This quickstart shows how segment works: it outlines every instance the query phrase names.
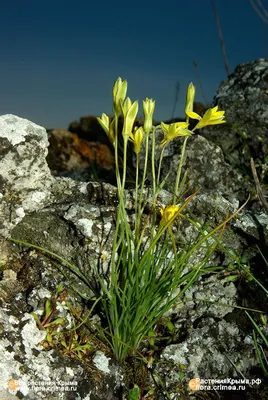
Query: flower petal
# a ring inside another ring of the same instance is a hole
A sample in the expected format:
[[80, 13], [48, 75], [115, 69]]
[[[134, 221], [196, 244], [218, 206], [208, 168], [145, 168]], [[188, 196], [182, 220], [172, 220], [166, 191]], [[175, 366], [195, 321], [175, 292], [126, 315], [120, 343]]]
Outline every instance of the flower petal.
[[188, 117], [192, 119], [196, 119], [200, 120], [201, 118], [201, 116], [196, 113], [192, 111], [187, 111], [186, 113]]

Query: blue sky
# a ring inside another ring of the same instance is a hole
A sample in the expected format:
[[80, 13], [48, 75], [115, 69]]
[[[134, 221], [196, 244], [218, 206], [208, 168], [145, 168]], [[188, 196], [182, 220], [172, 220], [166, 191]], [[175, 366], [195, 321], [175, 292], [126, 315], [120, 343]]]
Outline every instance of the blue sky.
[[[130, 1], [50, 0], [14, 0], [1, 2], [0, 25], [1, 49], [0, 72], [0, 114], [12, 113], [28, 119], [47, 128], [61, 127], [66, 128], [70, 122], [86, 115], [99, 115], [103, 112], [111, 114], [111, 90], [113, 83], [118, 76], [128, 80], [128, 94], [132, 100], [150, 97], [156, 100], [155, 119], [164, 120], [171, 117], [174, 100], [176, 82], [180, 83], [179, 99], [175, 115], [183, 117], [183, 108], [187, 84], [192, 81], [197, 87], [196, 101], [203, 101], [193, 65], [193, 60], [197, 61], [198, 69], [206, 95], [207, 100], [211, 102], [221, 82], [226, 76], [220, 44], [211, 4], [211, 0], [202, 0]], [[249, 0], [215, 0], [217, 6], [226, 47], [229, 67], [232, 72], [237, 64], [247, 62], [259, 58], [268, 58], [268, 27], [253, 10]], [[264, 4], [268, 6], [268, 0], [263, 0]]]

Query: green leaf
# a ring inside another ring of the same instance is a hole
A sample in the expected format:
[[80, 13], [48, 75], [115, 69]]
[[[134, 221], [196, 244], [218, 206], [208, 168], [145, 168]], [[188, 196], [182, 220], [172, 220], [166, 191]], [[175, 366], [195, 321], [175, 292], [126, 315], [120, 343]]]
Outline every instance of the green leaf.
[[45, 315], [46, 317], [50, 315], [53, 310], [52, 301], [48, 299], [47, 301], [46, 299], [45, 306]]
[[58, 285], [57, 290], [57, 294], [63, 293], [62, 292], [64, 287], [62, 282]]
[[259, 361], [261, 367], [263, 371], [265, 376], [268, 376], [268, 372], [265, 366], [261, 355], [261, 351], [260, 350], [261, 346], [259, 346], [257, 340], [256, 335], [254, 329], [253, 332], [253, 339], [256, 352], [257, 357]]
[[173, 324], [170, 320], [167, 320], [165, 324], [170, 333], [173, 333], [175, 329], [174, 325]]
[[45, 327], [48, 327], [56, 325], [61, 325], [65, 323], [65, 320], [64, 319], [59, 317], [60, 318], [58, 318], [54, 320], [49, 323], [45, 324]]
[[135, 384], [133, 390], [132, 388], [129, 392], [129, 400], [139, 400], [140, 398], [140, 391], [139, 387]]
[[230, 276], [229, 276], [225, 279], [228, 281], [235, 281], [238, 277], [238, 275], [232, 275]]
[[68, 348], [68, 346], [65, 340], [64, 339], [60, 341], [62, 342], [60, 342], [63, 347]]
[[267, 319], [265, 315], [261, 314], [260, 313], [260, 318], [264, 326], [268, 325], [267, 324]]
[[257, 331], [261, 337], [266, 347], [268, 347], [268, 340], [264, 335], [262, 331], [261, 331], [259, 326], [257, 325], [253, 319], [249, 314], [249, 313], [245, 311], [246, 314], [251, 321]]
[[91, 348], [91, 346], [88, 342], [88, 344], [80, 345], [76, 346], [74, 350], [75, 351], [84, 351], [82, 352], [86, 351], [86, 350]]
[[31, 314], [33, 317], [39, 328], [40, 329], [44, 330], [44, 329], [41, 323], [39, 316], [33, 312]]
[[51, 346], [53, 343], [53, 339], [51, 334], [49, 333], [48, 332], [46, 336], [46, 340]]

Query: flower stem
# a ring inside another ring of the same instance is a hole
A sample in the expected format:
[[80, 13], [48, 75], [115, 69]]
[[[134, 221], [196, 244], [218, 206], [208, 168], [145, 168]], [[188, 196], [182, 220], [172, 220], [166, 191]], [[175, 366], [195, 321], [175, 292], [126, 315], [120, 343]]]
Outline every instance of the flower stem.
[[165, 145], [164, 145], [162, 149], [159, 161], [158, 171], [157, 180], [157, 187], [159, 186], [160, 176], [162, 162], [164, 153]]
[[175, 204], [178, 196], [178, 188], [179, 186], [182, 169], [183, 164], [186, 152], [186, 146], [188, 138], [188, 136], [184, 138], [181, 154], [179, 165], [177, 170], [177, 174], [175, 184], [173, 200], [173, 204]]

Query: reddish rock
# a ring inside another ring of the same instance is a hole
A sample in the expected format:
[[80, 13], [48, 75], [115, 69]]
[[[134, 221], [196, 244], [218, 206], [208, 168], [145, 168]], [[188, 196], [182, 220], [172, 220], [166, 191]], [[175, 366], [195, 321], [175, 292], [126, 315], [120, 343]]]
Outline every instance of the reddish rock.
[[49, 152], [47, 159], [48, 164], [53, 174], [58, 175], [62, 172], [72, 171], [73, 170], [79, 168], [85, 169], [95, 167], [110, 170], [114, 168], [114, 155], [110, 148], [105, 144], [98, 142], [92, 142], [79, 138], [78, 135], [63, 129], [54, 129], [48, 132], [50, 145], [49, 148]]
[[[109, 144], [107, 145], [110, 146], [109, 140], [105, 132], [100, 125], [97, 119], [97, 117], [93, 116], [86, 116], [81, 118], [80, 117], [80, 121], [74, 121], [70, 123], [68, 130], [73, 133], [75, 133], [80, 137], [91, 142], [99, 141], [98, 142]], [[124, 118], [120, 117], [118, 122], [119, 132], [122, 130], [123, 124], [123, 119]], [[134, 125], [135, 126], [140, 127], [143, 123], [143, 119], [136, 119]], [[153, 121], [154, 124], [158, 124], [159, 122]]]
[[73, 133], [75, 133], [80, 137], [90, 142], [97, 142], [104, 143], [109, 145], [109, 141], [105, 132], [100, 125], [96, 117], [94, 116], [87, 116], [80, 118], [80, 121], [74, 121], [70, 123], [68, 130]]

